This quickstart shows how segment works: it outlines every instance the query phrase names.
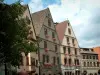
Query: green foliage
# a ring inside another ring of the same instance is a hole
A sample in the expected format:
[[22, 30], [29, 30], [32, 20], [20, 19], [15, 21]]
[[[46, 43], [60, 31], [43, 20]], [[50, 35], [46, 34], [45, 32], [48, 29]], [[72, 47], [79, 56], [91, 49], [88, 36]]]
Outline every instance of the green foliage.
[[37, 49], [36, 45], [35, 45], [36, 43], [35, 42], [29, 43], [29, 40], [27, 38], [28, 33], [28, 29], [27, 27], [28, 23], [26, 23], [26, 18], [22, 18], [23, 14], [23, 13], [25, 10], [26, 9], [24, 5], [23, 7], [19, 2], [16, 2], [16, 3], [9, 5], [2, 3], [0, 3], [0, 8], [1, 6], [0, 11], [0, 61], [1, 65], [3, 63], [10, 63], [14, 66], [15, 66], [20, 64], [21, 57], [20, 59], [21, 55], [21, 53], [22, 49], [25, 53], [36, 51]]

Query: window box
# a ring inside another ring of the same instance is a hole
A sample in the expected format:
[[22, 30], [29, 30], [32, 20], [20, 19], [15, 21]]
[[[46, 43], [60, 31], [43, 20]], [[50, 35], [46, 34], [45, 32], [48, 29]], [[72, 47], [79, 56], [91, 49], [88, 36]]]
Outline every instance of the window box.
[[72, 66], [76, 66], [74, 63]]
[[45, 52], [48, 52], [48, 48], [45, 48]]
[[45, 63], [44, 66], [51, 67], [52, 65], [53, 64], [47, 63]]
[[79, 66], [81, 65], [77, 65], [75, 66]]
[[72, 56], [72, 54], [69, 54], [69, 56]]
[[54, 41], [56, 41], [56, 38], [53, 38]]
[[65, 55], [68, 55], [66, 52]]
[[70, 44], [70, 42], [67, 42], [67, 44]]
[[49, 38], [49, 35], [44, 36], [47, 38]]

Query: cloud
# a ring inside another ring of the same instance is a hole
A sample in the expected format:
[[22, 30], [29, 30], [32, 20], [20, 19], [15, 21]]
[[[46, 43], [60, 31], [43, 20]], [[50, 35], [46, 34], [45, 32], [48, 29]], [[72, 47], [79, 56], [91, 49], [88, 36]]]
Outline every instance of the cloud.
[[53, 18], [54, 22], [60, 22], [66, 20], [67, 20], [67, 17], [71, 23], [72, 26], [76, 36], [79, 42], [80, 47], [89, 47], [100, 46], [100, 33], [99, 35], [100, 31], [100, 0], [61, 0], [61, 4], [60, 5], [56, 3], [57, 2], [51, 4], [49, 3], [46, 4], [44, 8], [43, 3], [45, 3], [41, 0], [31, 0], [31, 3], [30, 1], [29, 5], [32, 9], [30, 10], [33, 12], [38, 11], [45, 8], [45, 7], [49, 7]]
[[28, 3], [30, 10], [32, 13], [35, 12], [39, 11], [43, 9], [42, 1], [40, 0], [30, 0], [30, 2]]

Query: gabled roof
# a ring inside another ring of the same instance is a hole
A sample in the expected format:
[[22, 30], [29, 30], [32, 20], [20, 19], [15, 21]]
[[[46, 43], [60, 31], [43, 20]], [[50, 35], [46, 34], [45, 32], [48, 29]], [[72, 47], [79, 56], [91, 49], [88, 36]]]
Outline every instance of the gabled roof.
[[32, 18], [36, 32], [37, 37], [38, 36], [40, 32], [42, 26], [45, 18], [46, 16], [46, 12], [49, 11], [49, 8], [43, 10], [33, 13], [32, 14]]
[[65, 22], [58, 23], [56, 26], [56, 30], [60, 41], [61, 43], [64, 37], [64, 34], [66, 30], [67, 25], [67, 21], [63, 21]]

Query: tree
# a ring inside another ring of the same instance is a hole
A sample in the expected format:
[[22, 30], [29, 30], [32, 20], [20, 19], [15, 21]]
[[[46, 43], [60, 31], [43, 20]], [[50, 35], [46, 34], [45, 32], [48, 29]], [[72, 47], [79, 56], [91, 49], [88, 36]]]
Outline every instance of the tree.
[[28, 52], [32, 52], [37, 50], [36, 41], [35, 43], [32, 39], [30, 43], [29, 42], [28, 38], [27, 40], [28, 30], [28, 25], [29, 21], [25, 18], [22, 17], [24, 12], [26, 9], [26, 7], [21, 5], [20, 2], [17, 2], [13, 4], [9, 5], [2, 2], [0, 4], [0, 64], [9, 63], [13, 66], [19, 66], [20, 64], [21, 56], [21, 52], [23, 51], [27, 54]]

